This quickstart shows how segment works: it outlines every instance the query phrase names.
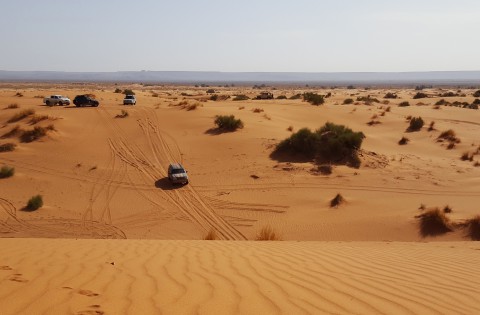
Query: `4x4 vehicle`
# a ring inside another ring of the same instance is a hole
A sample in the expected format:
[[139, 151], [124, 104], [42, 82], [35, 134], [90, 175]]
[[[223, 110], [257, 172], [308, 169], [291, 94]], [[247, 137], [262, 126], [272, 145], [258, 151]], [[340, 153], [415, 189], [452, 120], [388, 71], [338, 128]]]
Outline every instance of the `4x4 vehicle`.
[[125, 97], [123, 101], [123, 104], [126, 105], [135, 105], [136, 103], [136, 99], [135, 95], [125, 95]]
[[168, 170], [168, 177], [171, 183], [174, 184], [188, 184], [189, 182], [187, 172], [181, 164], [177, 163], [173, 163], [169, 165]]
[[44, 103], [48, 106], [61, 105], [59, 106], [66, 105], [70, 105], [70, 99], [61, 95], [52, 95], [49, 97], [44, 98]]
[[96, 100], [92, 98], [87, 95], [78, 95], [74, 98], [73, 103], [78, 107], [82, 107], [88, 105], [90, 105], [96, 107], [99, 105], [99, 102]]

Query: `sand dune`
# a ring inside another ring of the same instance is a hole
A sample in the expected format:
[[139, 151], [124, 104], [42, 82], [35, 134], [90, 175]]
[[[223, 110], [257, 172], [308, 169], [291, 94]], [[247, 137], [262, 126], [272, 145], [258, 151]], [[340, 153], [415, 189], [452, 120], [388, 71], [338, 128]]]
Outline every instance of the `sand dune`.
[[0, 308], [3, 314], [286, 314], [476, 314], [480, 312], [480, 275], [476, 270], [480, 261], [479, 254], [480, 246], [475, 243], [440, 243], [278, 242], [167, 241], [141, 240], [84, 240], [0, 239]]

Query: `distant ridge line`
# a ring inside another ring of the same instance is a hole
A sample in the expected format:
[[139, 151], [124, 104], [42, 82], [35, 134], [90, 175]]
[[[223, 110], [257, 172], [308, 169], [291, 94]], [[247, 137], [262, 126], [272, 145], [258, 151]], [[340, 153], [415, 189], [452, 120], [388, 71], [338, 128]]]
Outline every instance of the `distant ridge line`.
[[410, 84], [457, 85], [480, 84], [480, 71], [441, 71], [419, 72], [232, 72], [210, 71], [129, 71], [107, 72], [75, 72], [53, 71], [10, 71], [0, 70], [0, 81], [22, 81], [35, 82], [42, 81], [65, 82], [114, 82], [147, 83], [184, 83], [188, 84], [197, 83], [270, 83], [293, 84], [336, 84], [340, 85], [357, 84], [372, 84], [387, 85]]

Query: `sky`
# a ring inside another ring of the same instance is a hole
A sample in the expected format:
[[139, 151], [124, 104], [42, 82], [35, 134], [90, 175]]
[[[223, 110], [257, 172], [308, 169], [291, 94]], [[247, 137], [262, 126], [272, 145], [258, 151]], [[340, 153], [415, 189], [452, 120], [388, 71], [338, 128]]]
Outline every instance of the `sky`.
[[379, 72], [480, 70], [480, 1], [474, 0], [241, 0], [132, 0], [0, 0], [0, 70], [105, 72], [149, 70], [154, 71], [291, 72]]

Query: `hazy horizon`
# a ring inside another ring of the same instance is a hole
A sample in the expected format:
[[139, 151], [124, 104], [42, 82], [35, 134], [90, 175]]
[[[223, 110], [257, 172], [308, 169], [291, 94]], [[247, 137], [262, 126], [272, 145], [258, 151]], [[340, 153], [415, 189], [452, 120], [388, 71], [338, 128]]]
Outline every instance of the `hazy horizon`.
[[449, 1], [435, 0], [390, 2], [377, 0], [356, 1], [352, 0], [330, 1], [299, 0], [294, 2], [269, 0], [257, 1], [248, 0], [236, 3], [212, 0], [207, 3], [189, 0], [171, 2], [167, 1], [141, 0], [134, 3], [125, 0], [100, 2], [91, 0], [78, 2], [47, 0], [41, 1], [27, 0], [7, 1], [2, 2], [3, 15], [0, 24], [4, 44], [0, 53], [0, 69], [10, 71], [56, 71], [79, 72], [157, 71], [280, 72], [397, 72], [464, 71], [480, 70], [480, 44], [476, 40], [478, 27], [477, 14], [480, 10], [480, 2], [472, 0]]

